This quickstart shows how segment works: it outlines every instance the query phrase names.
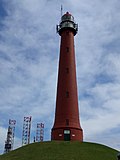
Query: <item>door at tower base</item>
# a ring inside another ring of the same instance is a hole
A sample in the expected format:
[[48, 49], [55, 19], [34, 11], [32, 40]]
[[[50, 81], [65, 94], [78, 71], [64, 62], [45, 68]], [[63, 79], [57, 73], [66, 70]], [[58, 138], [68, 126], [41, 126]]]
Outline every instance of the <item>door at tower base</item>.
[[67, 141], [83, 141], [83, 133], [82, 129], [79, 129], [75, 128], [77, 129], [73, 128], [60, 128], [58, 129], [57, 127], [56, 129], [52, 129], [52, 135], [51, 140]]
[[64, 141], [70, 141], [70, 130], [64, 130]]

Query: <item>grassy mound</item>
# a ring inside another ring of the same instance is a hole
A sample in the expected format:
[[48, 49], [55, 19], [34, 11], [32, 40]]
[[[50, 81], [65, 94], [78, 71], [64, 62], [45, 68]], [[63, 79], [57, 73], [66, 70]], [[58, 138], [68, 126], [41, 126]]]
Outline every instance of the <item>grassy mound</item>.
[[43, 142], [30, 144], [10, 152], [7, 154], [2, 155], [0, 156], [0, 160], [116, 160], [116, 156], [118, 152], [118, 151], [115, 150], [106, 146], [98, 144], [85, 142], [79, 143], [81, 142], [68, 142], [62, 141], [64, 142], [55, 141], [51, 141], [53, 142]]

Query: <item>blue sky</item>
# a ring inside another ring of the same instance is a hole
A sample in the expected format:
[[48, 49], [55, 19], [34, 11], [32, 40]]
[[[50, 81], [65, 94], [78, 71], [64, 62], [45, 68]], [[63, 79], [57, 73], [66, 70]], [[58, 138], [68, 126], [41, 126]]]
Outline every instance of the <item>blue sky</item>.
[[33, 142], [33, 138], [35, 134], [37, 121], [45, 123], [45, 140], [50, 140], [50, 134], [54, 119], [55, 104], [56, 98], [57, 77], [59, 53], [60, 37], [56, 32], [56, 24], [58, 24], [60, 20], [60, 6], [63, 5], [63, 12], [69, 11], [74, 17], [79, 26], [79, 31], [75, 38], [76, 61], [77, 77], [79, 101], [80, 119], [81, 125], [84, 131], [84, 141], [96, 142], [104, 144], [119, 150], [120, 148], [120, 68], [120, 11], [120, 0], [95, 0], [91, 1], [87, 0], [63, 0], [59, 1], [41, 0], [11, 0], [0, 0], [0, 119], [0, 153], [3, 153], [4, 143], [6, 136], [9, 118], [17, 120], [15, 136], [15, 148], [20, 147], [22, 142], [22, 132], [23, 116], [32, 116], [31, 142]]

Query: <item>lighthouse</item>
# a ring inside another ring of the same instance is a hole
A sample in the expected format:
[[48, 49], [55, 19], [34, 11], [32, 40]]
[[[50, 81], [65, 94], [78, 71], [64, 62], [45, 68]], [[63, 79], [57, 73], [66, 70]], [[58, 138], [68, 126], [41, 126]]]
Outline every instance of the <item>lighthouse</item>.
[[79, 114], [78, 99], [77, 87], [76, 72], [75, 56], [74, 41], [74, 37], [77, 33], [78, 29], [78, 25], [75, 23], [74, 18], [69, 12], [67, 12], [61, 17], [61, 21], [59, 25], [57, 25], [57, 33], [61, 36], [60, 53], [59, 62], [58, 79], [57, 90], [56, 103], [55, 118], [53, 127], [51, 133], [51, 140], [70, 141], [83, 141], [83, 131], [80, 124]]

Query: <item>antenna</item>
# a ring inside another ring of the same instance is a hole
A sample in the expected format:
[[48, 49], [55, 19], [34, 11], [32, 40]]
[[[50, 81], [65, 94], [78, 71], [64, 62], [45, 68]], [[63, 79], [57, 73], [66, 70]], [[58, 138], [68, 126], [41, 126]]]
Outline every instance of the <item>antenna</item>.
[[63, 14], [63, 6], [61, 4], [61, 18]]
[[6, 138], [5, 144], [4, 153], [8, 153], [9, 151], [13, 150], [14, 141], [15, 129], [16, 120], [13, 120], [9, 119], [9, 123], [7, 135], [7, 140]]
[[22, 146], [30, 143], [30, 137], [31, 123], [31, 118], [33, 117], [29, 116], [31, 117], [24, 117], [23, 128], [22, 141]]
[[36, 137], [36, 142], [42, 142], [44, 139], [44, 123], [37, 123]]

